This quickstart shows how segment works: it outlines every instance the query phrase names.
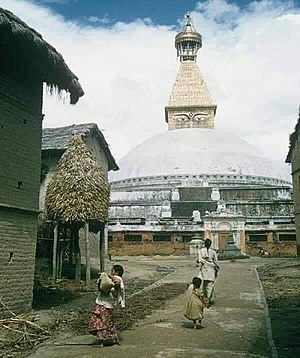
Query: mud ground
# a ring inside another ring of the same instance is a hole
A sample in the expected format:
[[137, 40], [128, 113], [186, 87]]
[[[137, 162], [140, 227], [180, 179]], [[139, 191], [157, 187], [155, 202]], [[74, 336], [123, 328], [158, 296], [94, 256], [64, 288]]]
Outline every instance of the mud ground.
[[[267, 258], [258, 262], [258, 270], [268, 304], [272, 327], [272, 333], [279, 357], [300, 357], [300, 259], [275, 259]], [[155, 283], [173, 271], [175, 267], [154, 261], [144, 262], [129, 260], [115, 262], [123, 265], [125, 269], [126, 294], [128, 298], [125, 310], [116, 310], [116, 323], [120, 331], [130, 329], [136, 321], [142, 319], [155, 310], [163, 308], [167, 301], [183, 292], [187, 288], [182, 284], [169, 286], [165, 285], [156, 287]], [[79, 288], [75, 286], [72, 280], [64, 279], [54, 286], [50, 284], [39, 282], [38, 290], [35, 295], [34, 311], [39, 314], [40, 319], [39, 323], [45, 327], [54, 336], [65, 331], [76, 334], [83, 334], [87, 332], [87, 324], [95, 299], [96, 294], [94, 286], [89, 289], [84, 288], [84, 282]], [[30, 346], [17, 346], [13, 345], [0, 346], [0, 357], [23, 357], [32, 350]], [[148, 287], [152, 288], [151, 293], [142, 290]], [[95, 272], [93, 278], [95, 283]]]
[[269, 313], [271, 321], [273, 338], [279, 357], [285, 358], [296, 357], [300, 357], [300, 259], [287, 259], [279, 260], [274, 263], [272, 259], [267, 259], [263, 261], [263, 266], [258, 270], [260, 279], [261, 279], [266, 298], [269, 308]]

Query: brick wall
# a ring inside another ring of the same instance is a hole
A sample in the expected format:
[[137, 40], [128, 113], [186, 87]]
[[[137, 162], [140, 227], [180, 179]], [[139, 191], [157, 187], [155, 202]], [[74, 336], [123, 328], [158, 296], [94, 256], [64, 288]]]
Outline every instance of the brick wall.
[[[27, 311], [31, 308], [34, 273], [35, 254], [36, 242], [36, 213], [31, 213], [23, 211], [11, 210], [0, 207], [0, 289], [0, 299], [14, 312], [18, 313]], [[6, 310], [0, 304], [0, 316], [5, 315]]]
[[4, 77], [0, 75], [0, 182], [0, 205], [8, 205], [31, 210], [38, 210], [38, 197], [40, 180], [41, 144], [41, 101], [42, 87], [33, 85], [25, 91], [21, 84], [14, 80]]
[[[181, 236], [175, 233], [168, 233], [169, 238], [168, 241], [153, 241], [154, 236], [152, 232], [134, 232], [135, 235], [141, 236], [141, 241], [137, 242], [131, 241], [133, 242], [124, 241], [125, 234], [120, 232], [115, 232], [110, 234], [112, 237], [112, 242], [109, 242], [109, 251], [111, 255], [150, 255], [148, 256], [155, 255], [188, 255], [190, 246], [188, 242], [182, 242]], [[158, 235], [160, 233], [155, 233]]]
[[[31, 308], [34, 276], [34, 268], [36, 241], [36, 230], [40, 177], [41, 137], [42, 116], [41, 112], [42, 102], [42, 84], [34, 82], [23, 83], [13, 76], [9, 77], [0, 73], [0, 201], [0, 298], [9, 308], [17, 313], [25, 311]], [[0, 307], [0, 315], [4, 314], [3, 307]]]

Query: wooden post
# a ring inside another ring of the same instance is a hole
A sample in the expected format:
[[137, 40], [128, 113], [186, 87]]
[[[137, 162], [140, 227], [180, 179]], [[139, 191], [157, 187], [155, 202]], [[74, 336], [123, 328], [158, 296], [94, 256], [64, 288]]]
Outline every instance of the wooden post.
[[61, 241], [60, 244], [60, 248], [58, 258], [58, 262], [57, 277], [61, 279], [62, 277], [62, 271], [63, 255], [63, 245]]
[[75, 250], [74, 242], [75, 242], [74, 230], [72, 226], [70, 228], [70, 237], [69, 254], [69, 263], [70, 267], [74, 262]]
[[108, 228], [106, 224], [104, 224], [104, 245], [105, 257], [107, 258], [109, 257], [108, 252], [109, 254], [108, 249]]
[[80, 283], [81, 277], [81, 259], [79, 243], [79, 229], [76, 225], [75, 227], [72, 231], [73, 233], [74, 246], [75, 260], [75, 266], [76, 264], [75, 271], [75, 281], [78, 285]]
[[105, 271], [105, 233], [104, 231], [105, 227], [105, 223], [102, 223], [100, 233], [99, 247], [100, 259], [100, 270], [101, 272]]
[[85, 247], [86, 265], [86, 286], [89, 287], [90, 285], [90, 254], [89, 237], [89, 222], [86, 221], [85, 224]]
[[59, 224], [55, 223], [54, 230], [53, 251], [53, 255], [52, 270], [52, 277], [54, 282], [56, 281], [57, 275], [57, 251], [58, 233], [58, 225]]

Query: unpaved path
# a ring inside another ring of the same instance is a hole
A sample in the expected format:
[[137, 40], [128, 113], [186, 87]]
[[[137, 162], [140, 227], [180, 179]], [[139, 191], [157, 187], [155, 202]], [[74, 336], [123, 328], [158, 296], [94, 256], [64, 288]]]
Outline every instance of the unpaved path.
[[[232, 262], [221, 262], [221, 271], [216, 285], [217, 295], [217, 303], [205, 312], [204, 329], [200, 330], [193, 330], [189, 321], [185, 320], [182, 313], [185, 302], [185, 294], [182, 294], [166, 303], [164, 309], [156, 311], [144, 319], [139, 321], [134, 329], [122, 331], [122, 345], [101, 348], [91, 345], [93, 338], [87, 335], [73, 336], [66, 334], [56, 337], [37, 348], [30, 356], [31, 358], [46, 357], [52, 358], [57, 357], [131, 357], [223, 357], [276, 357], [276, 351], [272, 342], [268, 313], [262, 288], [256, 272], [256, 267], [263, 262], [249, 259]], [[191, 260], [181, 260], [164, 262], [177, 268], [162, 281], [166, 283], [186, 283], [197, 273], [197, 269]]]

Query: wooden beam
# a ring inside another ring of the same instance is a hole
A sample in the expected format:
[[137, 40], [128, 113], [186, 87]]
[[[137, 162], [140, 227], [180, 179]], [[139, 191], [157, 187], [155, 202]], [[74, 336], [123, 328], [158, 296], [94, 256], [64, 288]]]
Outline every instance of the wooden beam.
[[75, 264], [75, 280], [77, 285], [79, 285], [81, 280], [81, 256], [79, 244], [79, 228], [73, 224], [74, 227], [73, 228], [72, 232], [74, 243]]
[[56, 223], [54, 227], [54, 234], [53, 247], [53, 251], [52, 268], [52, 277], [54, 282], [56, 281], [57, 275], [57, 252], [58, 234], [58, 224]]
[[89, 233], [89, 222], [86, 221], [85, 224], [85, 248], [86, 266], [86, 286], [89, 287], [90, 285], [90, 252]]
[[102, 224], [104, 225], [101, 225], [100, 235], [99, 246], [100, 265], [100, 272], [104, 272], [105, 270], [105, 255], [106, 257], [105, 248], [105, 231], [104, 233], [105, 227], [105, 223]]

